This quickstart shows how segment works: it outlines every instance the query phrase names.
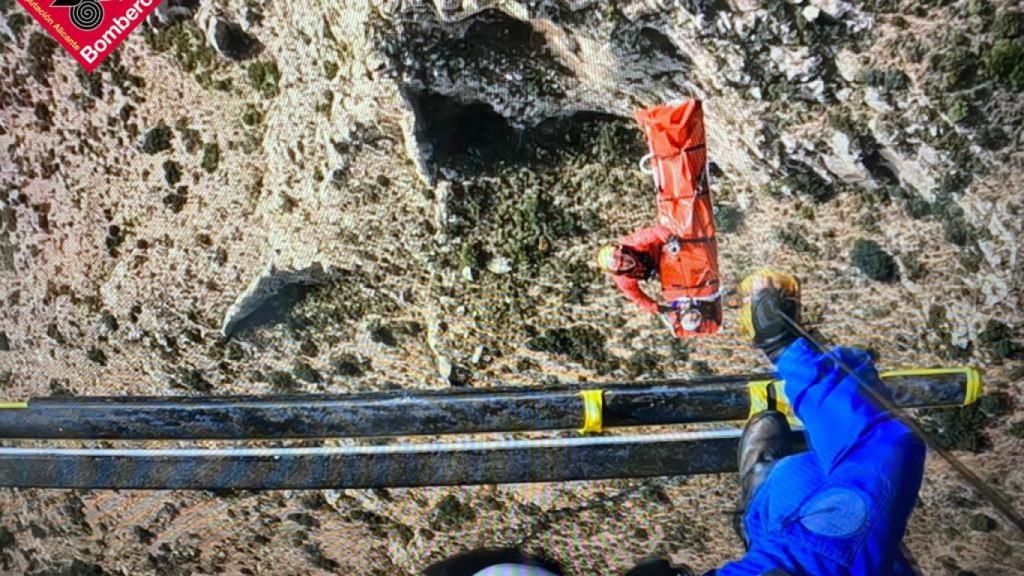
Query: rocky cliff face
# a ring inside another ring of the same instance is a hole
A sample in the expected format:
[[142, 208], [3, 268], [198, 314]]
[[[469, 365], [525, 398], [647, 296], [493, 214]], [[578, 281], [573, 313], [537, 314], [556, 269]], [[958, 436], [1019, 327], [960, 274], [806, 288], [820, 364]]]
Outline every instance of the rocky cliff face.
[[[590, 264], [595, 247], [652, 220], [652, 187], [635, 166], [646, 148], [630, 117], [637, 107], [686, 97], [704, 99], [721, 237], [722, 271], [730, 285], [762, 264], [794, 270], [807, 286], [807, 316], [836, 341], [875, 349], [887, 367], [971, 363], [989, 367], [993, 390], [1013, 396], [1021, 392], [1022, 180], [1024, 15], [1014, 2], [978, 0], [760, 1], [753, 0], [326, 2], [169, 1], [94, 74], [85, 74], [12, 2], [0, 2], [0, 388], [10, 398], [55, 394], [272, 393], [462, 386], [755, 370], [760, 362], [736, 336], [731, 309], [722, 337], [679, 344], [620, 299]], [[563, 486], [305, 495], [81, 494], [11, 491], [0, 517], [0, 565], [5, 571], [39, 573], [54, 567], [85, 573], [216, 571], [404, 574], [466, 545], [513, 543], [556, 551], [576, 573], [609, 573], [656, 549], [705, 568], [740, 552], [729, 535], [730, 478], [704, 478]], [[1020, 573], [1020, 548], [1005, 529], [976, 534], [967, 519], [983, 512], [941, 464], [933, 466], [908, 541], [929, 572]], [[995, 401], [982, 411], [934, 424], [954, 442], [988, 435], [968, 460], [1019, 502], [1019, 424], [1012, 408]]]

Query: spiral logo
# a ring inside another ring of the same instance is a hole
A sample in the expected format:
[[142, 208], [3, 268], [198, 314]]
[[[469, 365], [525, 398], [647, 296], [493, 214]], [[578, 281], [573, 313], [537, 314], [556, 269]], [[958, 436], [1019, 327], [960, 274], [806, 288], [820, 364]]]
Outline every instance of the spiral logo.
[[71, 7], [70, 16], [72, 23], [81, 30], [88, 31], [95, 29], [100, 25], [103, 19], [104, 13], [102, 6], [94, 0], [85, 0]]

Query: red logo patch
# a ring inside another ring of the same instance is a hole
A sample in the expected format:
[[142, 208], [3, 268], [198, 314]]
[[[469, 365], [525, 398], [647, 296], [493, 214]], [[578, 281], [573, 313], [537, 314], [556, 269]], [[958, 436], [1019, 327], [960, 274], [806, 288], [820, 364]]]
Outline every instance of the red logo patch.
[[90, 72], [94, 70], [163, 0], [18, 0], [21, 5], [62, 45]]

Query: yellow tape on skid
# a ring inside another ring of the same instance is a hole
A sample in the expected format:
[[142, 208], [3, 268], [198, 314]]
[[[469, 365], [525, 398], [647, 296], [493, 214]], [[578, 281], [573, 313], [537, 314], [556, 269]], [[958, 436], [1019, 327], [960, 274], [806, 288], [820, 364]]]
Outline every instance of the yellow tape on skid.
[[19, 402], [0, 402], [0, 409], [23, 409], [28, 407], [28, 403], [24, 401]]
[[953, 374], [963, 374], [966, 376], [964, 390], [964, 406], [974, 403], [980, 397], [983, 387], [982, 375], [980, 370], [972, 367], [957, 367], [955, 368], [915, 369], [900, 370], [883, 372], [879, 375], [883, 380], [890, 377], [906, 377], [936, 375]]
[[603, 429], [603, 390], [585, 390], [580, 392], [584, 405], [584, 422], [583, 427], [578, 431], [582, 434], [593, 433], [600, 433]]
[[[889, 378], [957, 374], [965, 374], [964, 395], [963, 405], [968, 405], [977, 401], [983, 389], [982, 375], [979, 369], [969, 367], [959, 367], [955, 368], [911, 369], [882, 372], [879, 376], [884, 380]], [[799, 422], [785, 393], [784, 381], [778, 380], [749, 381], [748, 385], [750, 396], [750, 416], [767, 409], [768, 405], [768, 386], [774, 383], [776, 391], [776, 399], [777, 409], [788, 417], [791, 422], [795, 423]]]
[[776, 392], [776, 409], [788, 417], [791, 423], [800, 423], [793, 411], [788, 398], [785, 394], [784, 385], [784, 381], [778, 380], [762, 380], [748, 382], [748, 387], [750, 395], [750, 410], [748, 418], [768, 408], [768, 386], [774, 384]]

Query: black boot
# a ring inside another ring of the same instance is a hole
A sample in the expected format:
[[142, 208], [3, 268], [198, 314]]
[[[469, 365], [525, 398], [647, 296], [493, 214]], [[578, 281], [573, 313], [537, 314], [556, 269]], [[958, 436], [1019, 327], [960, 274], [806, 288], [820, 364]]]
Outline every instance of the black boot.
[[738, 447], [738, 464], [741, 492], [738, 512], [733, 526], [745, 544], [749, 548], [743, 517], [757, 489], [768, 476], [775, 463], [794, 451], [794, 446], [792, 430], [785, 415], [775, 410], [771, 409], [758, 413], [747, 422]]

